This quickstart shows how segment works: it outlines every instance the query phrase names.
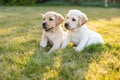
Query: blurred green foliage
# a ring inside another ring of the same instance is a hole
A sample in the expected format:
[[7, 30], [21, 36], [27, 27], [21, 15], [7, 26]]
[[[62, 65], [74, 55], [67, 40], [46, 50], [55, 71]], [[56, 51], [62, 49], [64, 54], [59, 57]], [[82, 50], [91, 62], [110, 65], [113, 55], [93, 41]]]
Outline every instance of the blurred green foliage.
[[[61, 6], [66, 5], [72, 5], [87, 6], [104, 6], [104, 0], [0, 0], [0, 5], [10, 5], [14, 6], [15, 5], [46, 5], [44, 6], [49, 5], [63, 5]], [[108, 2], [108, 5], [111, 7], [120, 7], [120, 1], [118, 0], [115, 1], [117, 2]]]
[[0, 5], [32, 5], [37, 3], [37, 0], [0, 0]]

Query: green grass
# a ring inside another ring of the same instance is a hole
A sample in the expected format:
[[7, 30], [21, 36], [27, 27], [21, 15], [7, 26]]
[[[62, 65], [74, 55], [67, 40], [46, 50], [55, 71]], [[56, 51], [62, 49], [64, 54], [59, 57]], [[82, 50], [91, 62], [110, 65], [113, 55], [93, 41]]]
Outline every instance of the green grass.
[[[43, 7], [0, 7], [0, 80], [120, 80], [120, 26], [120, 9], [118, 8], [103, 8], [83, 7], [64, 7], [58, 6], [60, 7], [55, 7], [50, 6], [46, 7], [45, 6]], [[84, 12], [88, 15], [89, 20], [87, 24], [89, 28], [98, 32], [102, 35], [105, 41], [104, 45], [97, 44], [99, 45], [93, 45], [86, 48], [81, 52], [74, 52], [72, 48], [70, 47], [63, 50], [59, 50], [55, 52], [48, 55], [48, 54], [45, 53], [48, 51], [49, 47], [42, 49], [39, 46], [40, 38], [42, 34], [42, 29], [41, 25], [42, 19], [38, 14], [41, 13], [45, 13], [46, 11], [53, 10], [58, 12], [65, 16], [70, 9], [78, 9]]]

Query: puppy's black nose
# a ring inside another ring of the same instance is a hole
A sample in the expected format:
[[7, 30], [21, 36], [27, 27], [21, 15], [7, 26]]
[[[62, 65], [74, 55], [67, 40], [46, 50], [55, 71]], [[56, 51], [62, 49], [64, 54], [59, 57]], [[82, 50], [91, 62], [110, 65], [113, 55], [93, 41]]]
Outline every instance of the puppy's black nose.
[[70, 24], [66, 23], [64, 25], [67, 30], [69, 26], [69, 25]]
[[66, 24], [63, 26], [68, 27], [69, 26], [68, 23], [64, 23]]
[[46, 28], [46, 23], [44, 23], [46, 22], [42, 23], [42, 27], [45, 28]]

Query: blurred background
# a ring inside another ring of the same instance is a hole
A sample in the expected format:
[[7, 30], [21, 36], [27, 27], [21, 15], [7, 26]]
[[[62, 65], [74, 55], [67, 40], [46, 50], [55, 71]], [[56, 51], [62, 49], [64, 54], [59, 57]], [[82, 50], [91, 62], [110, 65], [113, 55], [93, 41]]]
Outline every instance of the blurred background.
[[38, 6], [45, 6], [49, 5], [47, 6], [52, 5], [52, 6], [55, 5], [60, 5], [67, 6], [68, 5], [77, 6], [75, 5], [80, 6], [88, 6], [103, 7], [120, 7], [120, 0], [0, 0], [0, 5], [2, 6], [6, 5], [4, 6], [33, 6], [31, 5]]

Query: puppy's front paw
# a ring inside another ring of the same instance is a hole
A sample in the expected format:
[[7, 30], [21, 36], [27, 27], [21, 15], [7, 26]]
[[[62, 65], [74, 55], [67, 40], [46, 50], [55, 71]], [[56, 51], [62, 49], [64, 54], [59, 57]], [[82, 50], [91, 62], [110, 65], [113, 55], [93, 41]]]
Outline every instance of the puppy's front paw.
[[73, 48], [75, 51], [77, 47], [73, 47]]
[[73, 47], [74, 51], [79, 52], [80, 52], [80, 49], [76, 48], [78, 47]]
[[46, 44], [42, 43], [40, 43], [40, 47], [44, 47], [42, 48], [46, 47]]
[[50, 54], [52, 52], [48, 52], [45, 54]]
[[66, 47], [61, 47], [61, 49], [64, 49]]

